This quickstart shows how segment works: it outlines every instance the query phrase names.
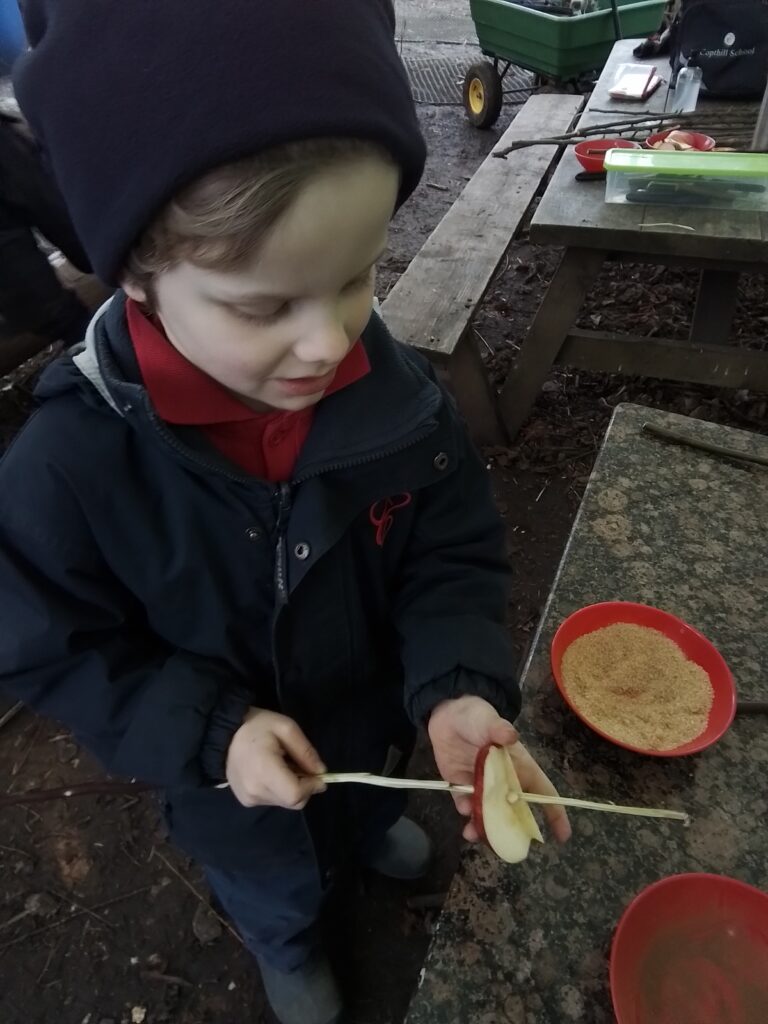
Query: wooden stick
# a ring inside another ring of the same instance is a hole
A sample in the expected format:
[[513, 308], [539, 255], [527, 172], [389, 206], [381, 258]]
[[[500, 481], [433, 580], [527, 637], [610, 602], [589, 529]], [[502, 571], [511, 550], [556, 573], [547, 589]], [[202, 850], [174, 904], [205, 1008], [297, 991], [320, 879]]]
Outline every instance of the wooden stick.
[[768, 457], [736, 450], [697, 438], [646, 422], [642, 426], [642, 431], [672, 443], [689, 447], [715, 455], [734, 460], [768, 467]]
[[210, 903], [189, 880], [185, 878], [177, 868], [161, 853], [154, 846], [150, 853], [149, 861], [157, 857], [176, 878], [188, 889], [192, 892], [197, 899], [218, 921], [232, 936], [240, 945], [244, 945], [243, 939], [230, 923], [213, 908]]
[[78, 798], [90, 795], [109, 795], [136, 794], [153, 790], [157, 787], [150, 784], [139, 782], [122, 782], [94, 781], [66, 787], [59, 787], [48, 789], [34, 789], [24, 792], [18, 792], [7, 794], [0, 794], [0, 808], [15, 806], [58, 799]]
[[510, 794], [509, 803], [516, 803], [519, 799], [529, 804], [534, 804], [573, 807], [598, 811], [643, 817], [658, 818], [681, 821], [687, 826], [691, 822], [688, 813], [664, 809], [646, 808], [588, 801], [572, 798], [555, 797], [528, 793]]
[[45, 925], [0, 945], [0, 952], [54, 929], [65, 925], [77, 918], [101, 910], [149, 891], [153, 886], [146, 886], [102, 902], [92, 907], [76, 911], [62, 918]]
[[[511, 804], [520, 800], [533, 804], [563, 806], [644, 817], [662, 818], [681, 821], [688, 825], [689, 816], [684, 812], [660, 809], [633, 807], [555, 796], [547, 796], [523, 792], [509, 795]], [[474, 793], [474, 785], [455, 785], [443, 781], [398, 779], [373, 775], [369, 773], [326, 773], [317, 777], [327, 784], [342, 783], [357, 783], [388, 788], [440, 791], [470, 795]]]
[[[570, 145], [596, 135], [603, 135], [609, 131], [619, 135], [642, 132], [649, 134], [674, 127], [680, 127], [680, 122], [686, 115], [677, 113], [671, 114], [641, 115], [620, 120], [590, 125], [553, 137], [516, 140], [507, 147], [493, 152], [494, 157], [503, 158], [517, 150], [539, 145]], [[749, 129], [754, 119], [741, 122], [730, 120], [716, 120], [714, 115], [709, 115], [709, 119], [703, 116], [696, 119], [696, 126], [715, 134], [728, 133], [729, 138], [737, 135], [739, 128]]]
[[317, 777], [322, 781], [328, 784], [343, 783], [357, 783], [386, 788], [417, 790], [442, 791], [470, 795], [474, 793], [474, 785], [456, 785], [436, 780], [420, 780], [400, 779], [378, 776], [368, 773], [325, 773]]

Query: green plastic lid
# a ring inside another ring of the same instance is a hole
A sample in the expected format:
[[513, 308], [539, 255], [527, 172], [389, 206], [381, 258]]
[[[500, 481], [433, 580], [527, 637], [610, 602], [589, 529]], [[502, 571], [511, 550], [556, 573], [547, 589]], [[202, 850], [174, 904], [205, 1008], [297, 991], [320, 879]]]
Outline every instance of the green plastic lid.
[[606, 152], [605, 167], [607, 171], [677, 174], [691, 176], [753, 178], [768, 177], [768, 153], [738, 153], [690, 151], [678, 152], [615, 148]]

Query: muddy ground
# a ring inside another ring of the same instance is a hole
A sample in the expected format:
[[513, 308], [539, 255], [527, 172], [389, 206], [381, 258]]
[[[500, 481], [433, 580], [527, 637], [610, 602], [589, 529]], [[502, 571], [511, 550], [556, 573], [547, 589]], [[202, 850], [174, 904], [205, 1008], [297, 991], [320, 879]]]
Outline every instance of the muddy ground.
[[[208, 896], [198, 870], [167, 845], [152, 797], [98, 797], [0, 810], [0, 1017], [3, 1024], [162, 1024], [217, 1024], [269, 1022], [257, 973], [233, 934], [205, 914]], [[486, 451], [500, 508], [508, 526], [508, 549], [515, 572], [508, 617], [518, 657], [525, 656], [612, 408], [620, 401], [635, 401], [765, 432], [766, 397], [557, 369], [550, 377], [530, 418], [513, 447]], [[413, 813], [437, 839], [439, 859], [430, 877], [411, 888], [368, 877], [348, 878], [340, 888], [334, 909], [334, 957], [350, 998], [352, 1024], [390, 1024], [401, 1021], [416, 983], [437, 911], [459, 854], [459, 825], [446, 798], [435, 796], [413, 800]], [[380, 292], [385, 294], [466, 183], [498, 136], [470, 129], [457, 107], [421, 107], [421, 118], [432, 154], [422, 187], [394, 224], [391, 252], [382, 266]], [[476, 321], [477, 341], [498, 384], [511, 362], [555, 266], [558, 254], [530, 246], [524, 234], [512, 247]], [[633, 321], [633, 332], [685, 336], [696, 281], [686, 273], [611, 266], [583, 319], [604, 329]], [[0, 780], [5, 791], [76, 783], [100, 777], [99, 769], [61, 727], [24, 712], [0, 729]], [[0, 443], [6, 445], [31, 410], [32, 368], [28, 366], [0, 383]], [[745, 280], [736, 331], [741, 343], [762, 346], [768, 319], [764, 280]], [[414, 759], [413, 773], [431, 773], [431, 760], [422, 748]]]

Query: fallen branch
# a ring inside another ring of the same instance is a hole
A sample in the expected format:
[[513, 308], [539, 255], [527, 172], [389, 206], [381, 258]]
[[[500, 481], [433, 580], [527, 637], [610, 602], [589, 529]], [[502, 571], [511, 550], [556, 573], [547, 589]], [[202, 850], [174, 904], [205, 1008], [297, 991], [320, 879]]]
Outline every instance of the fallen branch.
[[241, 937], [225, 918], [218, 914], [208, 901], [171, 863], [164, 855], [160, 853], [153, 847], [150, 856], [150, 860], [156, 857], [160, 859], [172, 874], [193, 893], [200, 903], [202, 903], [219, 922], [236, 940], [240, 945], [244, 944]]
[[46, 789], [33, 789], [20, 793], [0, 794], [0, 808], [22, 805], [59, 799], [69, 799], [92, 795], [110, 795], [133, 794], [150, 791], [158, 788], [151, 784], [140, 782], [101, 782], [95, 781], [67, 787], [61, 787]]
[[0, 729], [1, 729], [12, 720], [23, 710], [24, 706], [23, 702], [18, 702], [13, 706], [0, 717]]
[[142, 972], [142, 977], [149, 980], [161, 982], [169, 985], [173, 985], [189, 989], [195, 987], [187, 980], [178, 976], [165, 974], [157, 971], [146, 970]]
[[153, 886], [145, 886], [101, 903], [89, 908], [84, 908], [76, 911], [59, 920], [34, 930], [0, 945], [0, 953], [31, 938], [36, 937], [49, 931], [67, 924], [79, 917], [94, 913], [149, 891]]

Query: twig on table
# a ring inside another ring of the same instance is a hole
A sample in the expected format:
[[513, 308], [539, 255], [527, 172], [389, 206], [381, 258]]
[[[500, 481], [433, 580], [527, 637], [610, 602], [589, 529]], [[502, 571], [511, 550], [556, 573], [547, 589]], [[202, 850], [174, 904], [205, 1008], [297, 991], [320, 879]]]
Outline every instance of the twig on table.
[[736, 715], [764, 714], [768, 714], [768, 701], [737, 701], [736, 710]]
[[449, 187], [435, 182], [428, 181], [424, 183], [427, 187], [437, 191], [446, 192], [450, 191]]
[[52, 922], [15, 939], [0, 945], [0, 953], [31, 938], [36, 937], [49, 931], [67, 924], [76, 919], [86, 914], [101, 910], [149, 891], [153, 886], [146, 886], [118, 896], [89, 908], [76, 911], [57, 921]]
[[656, 223], [642, 223], [640, 228], [672, 228], [694, 232], [695, 233], [697, 229], [692, 226], [670, 222], [658, 222]]
[[149, 859], [159, 858], [172, 874], [188, 888], [194, 895], [210, 912], [219, 922], [236, 940], [239, 944], [243, 945], [243, 940], [227, 920], [217, 913], [206, 898], [200, 893], [198, 889], [183, 876], [163, 854], [153, 848]]
[[708, 453], [737, 461], [768, 467], [768, 457], [742, 452], [661, 427], [646, 422], [642, 426], [642, 431], [667, 441], [700, 450]]
[[[670, 112], [666, 113], [658, 111], [642, 110], [634, 111], [636, 112], [625, 120], [663, 119], [678, 119], [682, 121], [712, 122], [732, 124], [737, 123], [754, 123], [757, 115], [746, 110], [733, 109], [727, 116], [721, 111], [710, 111], [703, 110], [684, 112]], [[617, 114], [616, 109], [590, 107], [588, 113]]]
[[[539, 145], [566, 146], [588, 139], [593, 136], [603, 136], [608, 132], [619, 135], [629, 134], [636, 135], [641, 132], [647, 134], [679, 127], [683, 114], [656, 114], [654, 115], [641, 115], [609, 122], [593, 124], [581, 127], [554, 137], [519, 139], [502, 149], [493, 151], [495, 157], [504, 158], [511, 153], [521, 149]], [[715, 135], [727, 133], [729, 142], [742, 137], [737, 133], [742, 126], [746, 132], [750, 122], [747, 120], [736, 125], [733, 120], [716, 120], [709, 114], [709, 119], [701, 115], [696, 121], [697, 127]]]

